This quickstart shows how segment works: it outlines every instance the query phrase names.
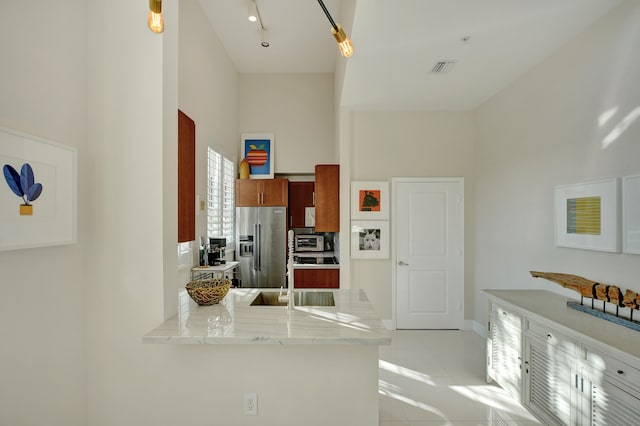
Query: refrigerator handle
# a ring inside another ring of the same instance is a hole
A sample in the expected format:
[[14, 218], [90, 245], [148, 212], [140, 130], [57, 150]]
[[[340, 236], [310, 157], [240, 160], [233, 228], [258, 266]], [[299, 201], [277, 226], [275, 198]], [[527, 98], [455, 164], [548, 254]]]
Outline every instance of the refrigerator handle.
[[261, 235], [261, 224], [256, 224], [256, 230], [257, 248], [256, 253], [257, 265], [256, 270], [261, 270], [261, 255], [262, 249], [261, 244], [262, 246]]
[[253, 271], [258, 270], [258, 260], [259, 246], [260, 248], [259, 241], [258, 224], [254, 224], [254, 234], [253, 232], [254, 237], [253, 258]]

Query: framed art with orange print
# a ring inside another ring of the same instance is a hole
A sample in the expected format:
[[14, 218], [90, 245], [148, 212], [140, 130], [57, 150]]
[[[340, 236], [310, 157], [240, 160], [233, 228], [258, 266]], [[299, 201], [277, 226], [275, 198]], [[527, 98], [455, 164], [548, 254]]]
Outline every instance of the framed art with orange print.
[[245, 158], [250, 168], [249, 179], [270, 179], [274, 178], [274, 133], [243, 133], [241, 136], [241, 160]]
[[378, 182], [360, 181], [355, 181], [351, 183], [351, 219], [364, 220], [386, 220], [389, 216], [389, 184], [385, 181]]

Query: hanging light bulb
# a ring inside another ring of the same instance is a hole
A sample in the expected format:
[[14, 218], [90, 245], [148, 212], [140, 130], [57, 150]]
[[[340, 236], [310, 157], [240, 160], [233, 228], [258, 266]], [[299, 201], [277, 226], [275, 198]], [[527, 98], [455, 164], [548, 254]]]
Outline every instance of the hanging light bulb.
[[350, 58], [354, 53], [354, 49], [350, 39], [346, 35], [340, 24], [337, 24], [337, 30], [332, 27], [332, 33], [337, 41], [342, 56], [346, 58]]
[[162, 15], [162, 0], [149, 0], [148, 26], [151, 31], [155, 33], [162, 33], [164, 30], [164, 21]]
[[352, 56], [354, 52], [354, 49], [351, 41], [346, 35], [340, 24], [336, 24], [323, 2], [322, 0], [317, 0], [323, 10], [330, 23], [332, 27], [331, 31], [335, 38], [338, 43], [339, 48], [341, 53], [343, 57], [348, 58]]

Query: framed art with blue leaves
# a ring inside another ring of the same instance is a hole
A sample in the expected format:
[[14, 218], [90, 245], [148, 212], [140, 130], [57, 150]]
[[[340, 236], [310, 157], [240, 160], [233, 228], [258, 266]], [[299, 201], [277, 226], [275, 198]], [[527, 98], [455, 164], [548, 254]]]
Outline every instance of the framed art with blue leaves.
[[5, 128], [0, 128], [0, 166], [2, 173], [0, 180], [0, 251], [68, 244], [77, 242], [77, 178], [77, 152], [75, 148], [60, 144]]

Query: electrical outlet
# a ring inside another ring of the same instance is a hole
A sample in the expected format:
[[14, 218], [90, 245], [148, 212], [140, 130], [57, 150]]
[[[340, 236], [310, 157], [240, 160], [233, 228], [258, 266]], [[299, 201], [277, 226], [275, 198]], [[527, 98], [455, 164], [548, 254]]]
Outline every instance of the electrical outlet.
[[258, 412], [258, 402], [256, 393], [248, 393], [244, 395], [244, 415], [257, 416]]

